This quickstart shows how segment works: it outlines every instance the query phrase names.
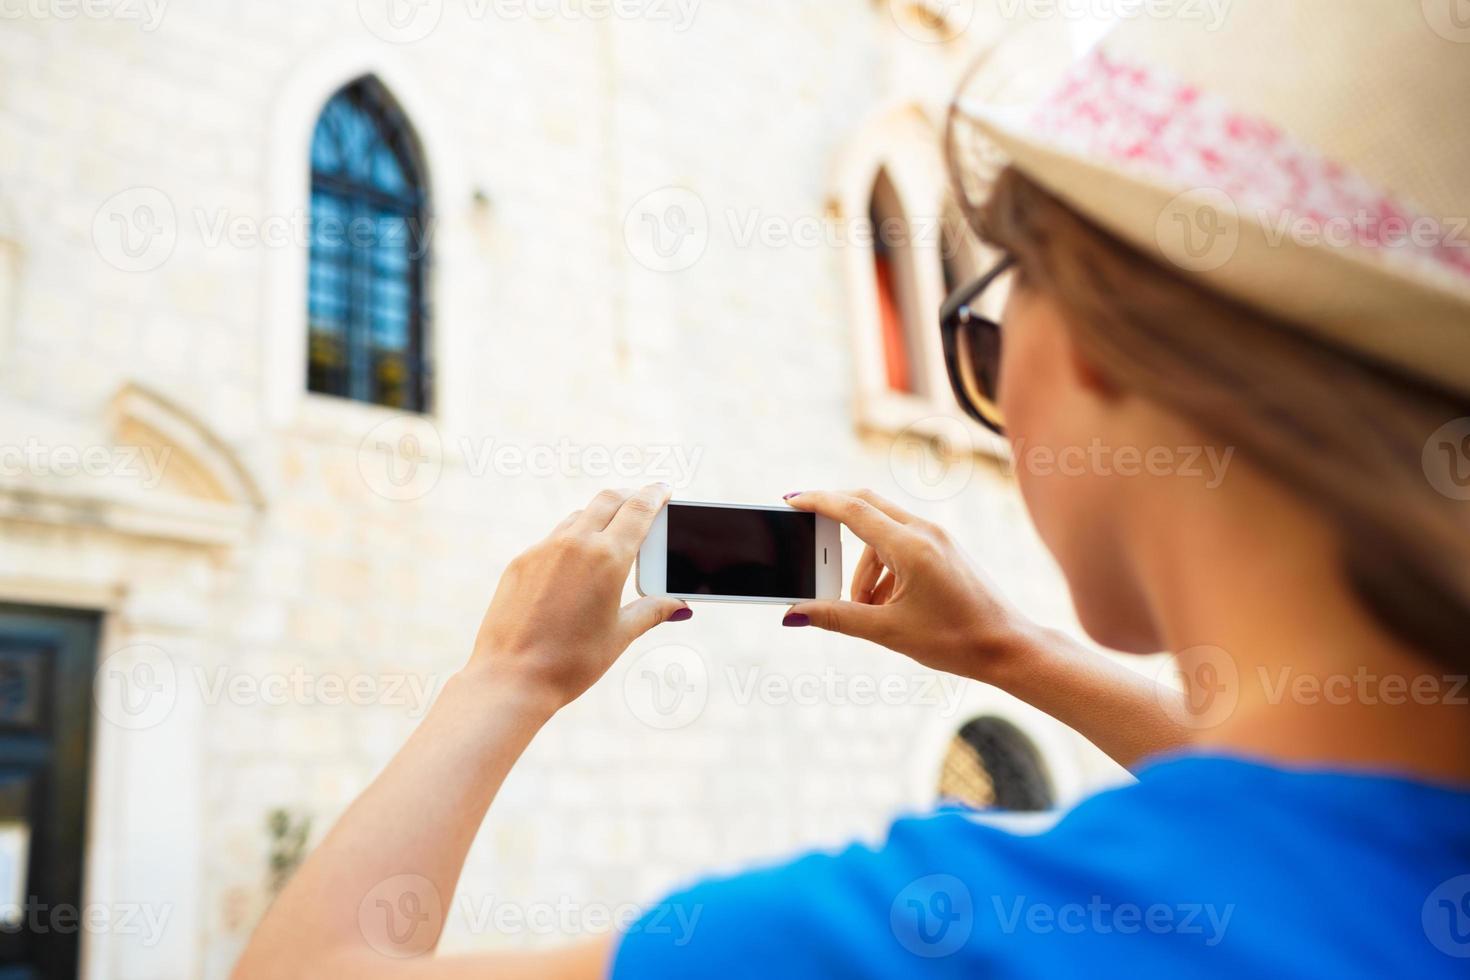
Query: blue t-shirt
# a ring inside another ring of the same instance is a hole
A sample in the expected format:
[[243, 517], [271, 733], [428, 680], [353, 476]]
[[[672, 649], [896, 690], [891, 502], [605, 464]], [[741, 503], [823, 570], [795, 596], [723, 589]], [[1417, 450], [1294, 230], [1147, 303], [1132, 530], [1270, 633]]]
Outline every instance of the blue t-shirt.
[[1289, 771], [1217, 757], [1177, 757], [1149, 764], [1134, 784], [1086, 799], [1046, 831], [1027, 835], [1001, 830], [966, 812], [949, 811], [895, 822], [883, 846], [810, 855], [780, 867], [703, 883], [666, 899], [629, 928], [616, 954], [611, 975], [617, 978], [700, 977], [996, 977], [1117, 976], [1470, 977], [1470, 793], [1389, 777]]

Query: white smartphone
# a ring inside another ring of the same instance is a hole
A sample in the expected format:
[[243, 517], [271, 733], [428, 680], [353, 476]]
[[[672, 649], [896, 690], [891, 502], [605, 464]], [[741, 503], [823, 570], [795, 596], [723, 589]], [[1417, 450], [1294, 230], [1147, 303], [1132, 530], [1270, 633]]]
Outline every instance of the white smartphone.
[[645, 596], [671, 596], [687, 600], [782, 604], [839, 598], [842, 580], [840, 526], [836, 521], [787, 507], [672, 501], [658, 515], [638, 556], [636, 577], [638, 593]]

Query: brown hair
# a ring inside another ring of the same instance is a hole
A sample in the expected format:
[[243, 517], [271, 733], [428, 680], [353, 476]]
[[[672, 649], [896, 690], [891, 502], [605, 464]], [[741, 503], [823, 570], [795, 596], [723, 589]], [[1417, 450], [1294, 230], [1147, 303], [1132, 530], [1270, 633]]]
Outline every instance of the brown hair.
[[1034, 181], [1010, 167], [1001, 173], [986, 204], [970, 215], [980, 237], [1016, 257], [1023, 280], [1058, 302], [1078, 346], [1106, 376], [1189, 419], [1212, 437], [1234, 447], [1311, 501], [1338, 527], [1346, 576], [1366, 607], [1389, 631], [1414, 647], [1459, 670], [1470, 667], [1470, 547], [1464, 502], [1438, 492], [1425, 473], [1425, 443], [1444, 423], [1470, 415], [1468, 402], [1318, 341], [1296, 326], [1209, 291], [1098, 228]]

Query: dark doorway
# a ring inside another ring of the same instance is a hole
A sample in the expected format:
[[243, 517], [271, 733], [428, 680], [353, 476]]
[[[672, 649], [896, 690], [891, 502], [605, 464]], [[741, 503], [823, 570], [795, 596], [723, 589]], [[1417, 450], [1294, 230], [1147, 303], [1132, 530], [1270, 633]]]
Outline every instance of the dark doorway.
[[92, 687], [100, 617], [89, 613], [0, 604], [0, 980], [73, 978], [77, 975], [82, 916], [82, 888], [86, 803], [90, 766]]

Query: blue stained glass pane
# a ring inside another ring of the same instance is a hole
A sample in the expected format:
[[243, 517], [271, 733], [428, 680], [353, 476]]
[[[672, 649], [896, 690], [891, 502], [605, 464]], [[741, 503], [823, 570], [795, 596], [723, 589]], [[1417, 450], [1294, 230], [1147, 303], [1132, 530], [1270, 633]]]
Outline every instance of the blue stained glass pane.
[[374, 323], [374, 346], [381, 350], [403, 351], [407, 349], [407, 324], [384, 319]]
[[407, 185], [406, 176], [403, 171], [401, 162], [393, 151], [385, 146], [380, 146], [371, 157], [371, 177], [375, 185], [388, 191], [402, 191]]
[[324, 110], [318, 122], [313, 138], [311, 152], [312, 171], [322, 173], [335, 173], [343, 169], [341, 143], [336, 134], [336, 118], [338, 105], [334, 99]]
[[412, 242], [412, 234], [409, 222], [401, 216], [390, 214], [380, 214], [375, 223], [380, 248], [378, 254], [381, 258], [402, 254], [406, 257], [406, 253]]
[[408, 256], [400, 251], [379, 250], [375, 256], [375, 271], [384, 275], [401, 276], [408, 270], [409, 264]]

